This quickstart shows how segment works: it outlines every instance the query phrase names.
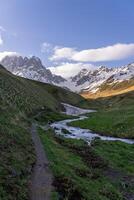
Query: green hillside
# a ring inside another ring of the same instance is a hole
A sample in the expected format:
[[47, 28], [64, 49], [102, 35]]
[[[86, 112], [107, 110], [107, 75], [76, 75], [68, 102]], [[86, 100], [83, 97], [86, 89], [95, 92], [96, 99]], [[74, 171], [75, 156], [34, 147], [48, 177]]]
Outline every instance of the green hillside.
[[61, 109], [61, 102], [64, 102], [76, 105], [87, 106], [88, 106], [87, 101], [83, 98], [80, 96], [76, 94], [56, 86], [54, 86], [47, 84], [18, 77], [13, 75], [0, 65], [0, 100], [2, 104], [3, 105], [7, 106], [5, 105], [11, 106], [20, 110], [24, 112], [29, 113], [35, 111], [44, 107], [51, 109], [55, 111]]
[[30, 125], [31, 125], [29, 116], [31, 117], [40, 111], [44, 111], [46, 118], [54, 117], [55, 118], [59, 116], [58, 112], [62, 109], [61, 102], [84, 106], [88, 106], [87, 102], [83, 98], [78, 95], [55, 86], [25, 79], [13, 75], [0, 65], [0, 164], [0, 200], [24, 200], [28, 199], [28, 188], [29, 178], [31, 173], [32, 167], [35, 161], [35, 155], [30, 133]]
[[94, 102], [97, 102], [99, 106], [98, 108], [98, 112], [97, 113], [89, 114], [89, 118], [81, 121], [71, 122], [72, 125], [84, 128], [88, 128], [103, 135], [108, 135], [116, 137], [129, 138], [134, 138], [134, 127], [133, 123], [134, 119], [134, 92], [129, 92], [120, 95], [104, 98], [99, 98]]
[[[31, 123], [35, 115], [39, 123], [50, 121], [62, 120], [67, 117], [59, 112], [63, 109], [61, 103], [62, 102], [67, 103], [85, 108], [93, 108], [98, 110], [98, 112], [91, 115], [89, 119], [81, 121], [74, 122], [74, 125], [80, 126], [85, 128], [91, 128], [96, 131], [110, 135], [125, 137], [133, 137], [134, 105], [133, 107], [134, 92], [131, 92], [116, 96], [87, 101], [83, 97], [59, 87], [22, 78], [16, 76], [7, 71], [4, 67], [0, 66], [0, 164], [0, 200], [29, 200], [29, 192], [28, 187], [30, 183], [30, 177], [36, 158], [30, 132]], [[92, 160], [92, 154], [89, 154], [89, 151], [85, 152], [85, 145], [80, 148], [81, 141], [71, 140], [63, 139], [63, 141], [56, 137], [51, 133], [43, 134], [43, 131], [39, 131], [43, 144], [45, 145], [52, 168], [54, 174], [59, 182], [60, 186], [65, 187], [65, 192], [69, 190], [71, 194], [76, 191], [80, 196], [83, 195], [85, 199], [91, 194], [91, 199], [122, 199], [120, 196], [120, 182], [116, 185], [117, 178], [114, 182], [107, 180], [107, 177], [100, 177], [100, 174], [105, 171], [105, 167], [100, 169], [99, 168], [105, 161], [120, 171], [125, 170], [121, 176], [128, 176], [128, 172], [133, 175], [132, 159], [129, 154], [134, 151], [129, 145], [118, 143], [110, 143], [98, 141], [93, 149], [93, 158], [95, 154], [95, 164], [98, 160], [103, 161], [98, 164], [98, 168], [92, 168], [83, 158], [88, 158], [88, 161]], [[127, 172], [128, 165], [123, 164], [121, 163], [130, 163], [129, 171]], [[64, 177], [67, 181], [67, 185], [64, 185]], [[121, 179], [121, 191], [124, 186]], [[42, 111], [42, 115], [38, 116], [38, 115], [36, 115]], [[125, 193], [128, 188], [131, 189], [129, 185], [125, 190]], [[53, 159], [59, 162], [53, 163]], [[102, 188], [103, 184], [105, 185], [106, 189]], [[124, 157], [125, 151], [127, 156]], [[109, 158], [109, 150], [111, 154]], [[96, 181], [96, 173], [98, 178]], [[63, 182], [59, 178], [63, 178]], [[114, 147], [115, 152], [112, 151]], [[128, 153], [126, 150], [128, 147]], [[120, 156], [120, 159], [116, 156]], [[62, 165], [67, 167], [61, 167]], [[90, 187], [88, 186], [90, 181]], [[79, 190], [74, 190], [75, 188]]]

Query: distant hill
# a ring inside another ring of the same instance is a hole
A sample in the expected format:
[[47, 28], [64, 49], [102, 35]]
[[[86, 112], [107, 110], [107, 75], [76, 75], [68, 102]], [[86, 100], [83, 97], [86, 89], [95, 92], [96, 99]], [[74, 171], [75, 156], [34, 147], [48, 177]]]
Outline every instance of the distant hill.
[[2, 66], [0, 64], [0, 101], [1, 105], [0, 107], [11, 106], [25, 112], [29, 113], [37, 110], [42, 108], [43, 107], [50, 109], [54, 111], [59, 111], [61, 108], [61, 102], [69, 103], [73, 105], [77, 105], [86, 106], [87, 102], [84, 98], [79, 95], [59, 87], [45, 83], [43, 83], [15, 76], [8, 71]]
[[97, 91], [93, 93], [94, 92], [90, 92], [86, 91], [81, 93], [81, 94], [84, 98], [91, 99], [96, 99], [102, 97], [107, 97], [114, 96], [129, 92], [134, 91], [134, 80], [132, 79], [128, 80], [125, 80], [121, 82], [116, 82], [111, 84], [105, 83], [104, 83], [99, 87]]

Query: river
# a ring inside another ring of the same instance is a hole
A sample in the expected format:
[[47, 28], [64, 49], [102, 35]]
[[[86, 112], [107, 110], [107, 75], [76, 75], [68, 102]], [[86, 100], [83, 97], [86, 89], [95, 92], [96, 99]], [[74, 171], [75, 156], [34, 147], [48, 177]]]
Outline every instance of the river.
[[[96, 138], [100, 138], [101, 140], [114, 141], [121, 141], [130, 144], [134, 144], [134, 140], [132, 139], [124, 139], [115, 137], [103, 136], [99, 135], [99, 134], [92, 131], [88, 129], [83, 129], [78, 127], [74, 127], [67, 124], [70, 122], [75, 121], [82, 120], [86, 118], [88, 118], [83, 114], [89, 113], [96, 112], [95, 110], [91, 110], [83, 109], [67, 104], [63, 103], [65, 110], [65, 112], [64, 113], [68, 115], [77, 116], [77, 118], [73, 119], [69, 119], [56, 122], [55, 122], [50, 125], [54, 130], [55, 128], [55, 133], [59, 135], [62, 135], [67, 138], [82, 139], [86, 141], [90, 144], [91, 141]], [[63, 130], [66, 130], [66, 134], [64, 133], [65, 131]]]

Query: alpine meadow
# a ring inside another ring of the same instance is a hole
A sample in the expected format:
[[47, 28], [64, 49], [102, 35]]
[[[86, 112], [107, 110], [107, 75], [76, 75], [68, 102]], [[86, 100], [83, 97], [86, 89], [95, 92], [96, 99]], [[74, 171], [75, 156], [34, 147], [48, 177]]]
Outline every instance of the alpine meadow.
[[134, 1], [98, 0], [37, 0], [31, 1], [6, 0], [0, 2], [0, 200], [134, 200], [134, 31], [133, 27], [134, 15]]

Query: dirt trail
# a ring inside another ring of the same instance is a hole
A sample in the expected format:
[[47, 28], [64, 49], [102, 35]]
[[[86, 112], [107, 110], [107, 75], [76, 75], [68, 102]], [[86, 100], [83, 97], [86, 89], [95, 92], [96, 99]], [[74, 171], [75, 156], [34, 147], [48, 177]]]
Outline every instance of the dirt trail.
[[44, 149], [37, 132], [36, 124], [33, 123], [32, 126], [31, 131], [32, 137], [35, 147], [36, 154], [37, 158], [36, 163], [34, 167], [31, 181], [31, 185], [30, 189], [31, 193], [31, 200], [49, 200], [51, 196], [52, 186], [52, 181], [53, 179], [52, 174], [49, 168], [49, 162], [45, 153]]

